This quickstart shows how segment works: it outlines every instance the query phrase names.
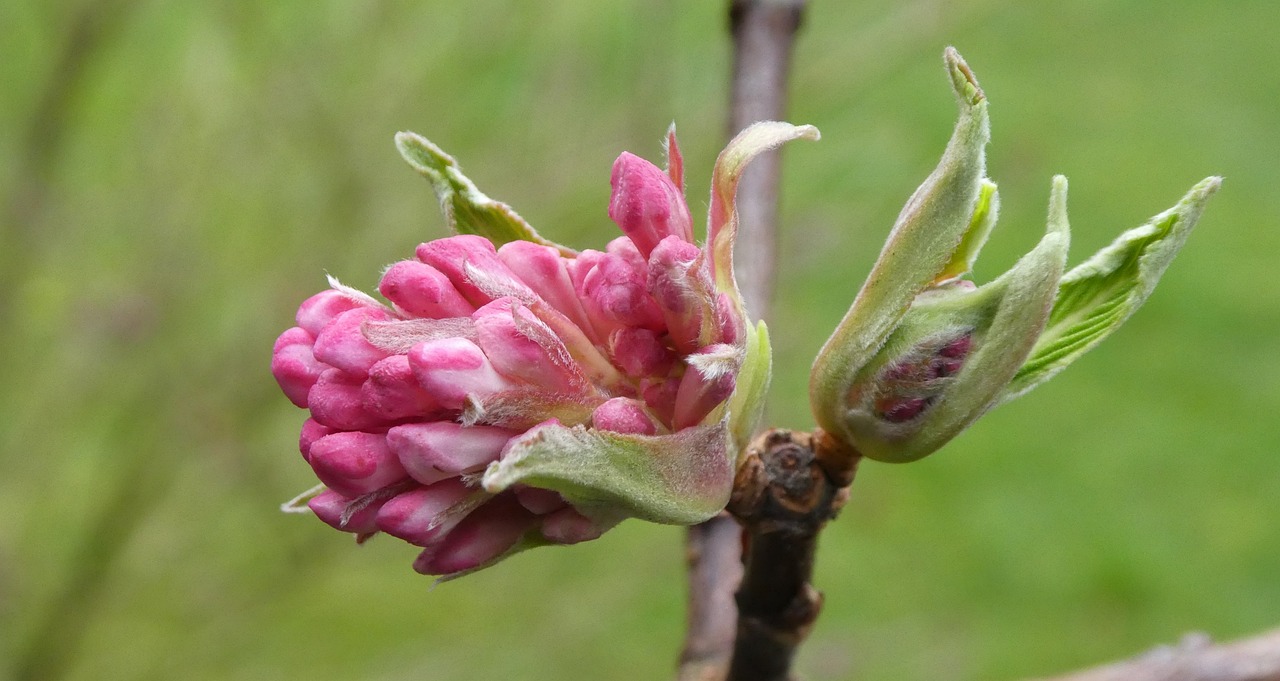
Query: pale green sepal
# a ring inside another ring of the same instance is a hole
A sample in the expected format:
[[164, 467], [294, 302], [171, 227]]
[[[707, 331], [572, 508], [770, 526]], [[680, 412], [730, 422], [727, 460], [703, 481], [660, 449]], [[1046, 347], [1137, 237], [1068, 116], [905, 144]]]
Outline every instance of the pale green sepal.
[[328, 489], [325, 484], [319, 484], [301, 493], [292, 499], [280, 505], [280, 511], [284, 513], [309, 513], [310, 509], [307, 504], [312, 499], [320, 495]]
[[972, 350], [955, 376], [936, 381], [932, 404], [917, 419], [904, 423], [886, 423], [865, 408], [850, 410], [847, 433], [856, 448], [868, 458], [889, 462], [915, 461], [939, 449], [997, 403], [1003, 389], [1022, 365], [1044, 328], [1064, 267], [1070, 238], [1065, 209], [1066, 181], [1058, 176], [1051, 199], [1048, 231], [1039, 244], [1000, 278], [974, 291], [956, 289], [931, 291], [919, 297], [885, 349], [892, 356], [926, 343], [928, 339], [967, 329], [972, 333]]
[[1046, 381], [1100, 342], [1116, 329], [1145, 301], [1197, 222], [1208, 199], [1220, 187], [1221, 177], [1210, 177], [1200, 182], [1174, 207], [1152, 218], [1144, 225], [1126, 232], [1110, 245], [1064, 275], [1045, 331], [1033, 349], [1030, 357], [1004, 392], [1001, 401], [1013, 399]]
[[719, 154], [713, 170], [706, 248], [709, 254], [715, 284], [718, 291], [728, 294], [741, 311], [743, 305], [733, 272], [733, 247], [737, 229], [736, 195], [739, 181], [749, 162], [760, 154], [773, 149], [788, 141], [799, 139], [817, 140], [821, 137], [818, 129], [811, 125], [798, 126], [778, 121], [764, 121], [752, 124], [737, 134]]
[[566, 255], [573, 255], [575, 251], [543, 238], [510, 207], [489, 197], [480, 191], [473, 182], [462, 173], [455, 159], [428, 140], [413, 132], [400, 132], [395, 136], [396, 145], [403, 158], [418, 172], [429, 180], [438, 198], [450, 229], [458, 233], [479, 235], [488, 239], [497, 246], [513, 241], [528, 241], [555, 247]]
[[728, 502], [735, 473], [730, 456], [727, 423], [687, 428], [670, 435], [647, 436], [549, 424], [531, 430], [512, 441], [500, 460], [489, 465], [481, 480], [486, 491], [497, 493], [517, 483], [557, 491], [580, 512], [594, 520], [633, 517], [660, 523], [686, 525], [702, 522], [722, 510]]
[[957, 278], [971, 272], [980, 253], [997, 221], [1000, 203], [996, 184], [985, 178], [981, 184], [978, 198], [968, 228], [950, 262], [935, 279], [939, 282]]
[[735, 456], [738, 464], [744, 459], [747, 447], [763, 416], [767, 393], [771, 378], [771, 346], [767, 328], [763, 320], [753, 329], [747, 326], [746, 355], [736, 379], [735, 391], [728, 401], [729, 428], [735, 450]]
[[952, 261], [972, 224], [985, 173], [985, 147], [989, 139], [988, 104], [969, 69], [953, 48], [947, 48], [944, 57], [959, 106], [959, 116], [951, 138], [936, 169], [910, 197], [899, 216], [875, 265], [846, 315], [821, 350], [812, 369], [810, 383], [811, 406], [818, 424], [830, 433], [839, 432], [843, 418], [845, 397], [856, 375], [881, 349], [919, 293], [935, 282]]

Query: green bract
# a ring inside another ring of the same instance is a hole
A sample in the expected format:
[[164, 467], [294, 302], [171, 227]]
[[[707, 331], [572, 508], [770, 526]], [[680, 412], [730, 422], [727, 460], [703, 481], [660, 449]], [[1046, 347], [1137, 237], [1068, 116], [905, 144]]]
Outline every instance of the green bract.
[[[735, 279], [733, 265], [733, 249], [738, 223], [736, 196], [739, 181], [749, 162], [760, 154], [796, 139], [816, 140], [821, 137], [818, 129], [810, 125], [796, 126], [785, 122], [765, 121], [751, 125], [735, 136], [718, 156], [712, 178], [707, 247], [710, 251], [715, 284], [718, 291], [728, 296], [744, 319], [749, 318]], [[728, 403], [729, 429], [739, 463], [743, 459], [747, 445], [762, 416], [771, 377], [772, 357], [767, 328], [762, 320], [753, 327], [748, 321], [745, 327], [745, 354], [738, 376], [738, 386]]]
[[482, 476], [485, 490], [494, 494], [519, 483], [556, 491], [581, 511], [597, 520], [631, 517], [667, 524], [694, 524], [717, 514], [728, 502], [730, 488], [721, 481], [733, 478], [733, 464], [729, 457], [724, 423], [685, 429], [669, 435], [655, 437], [593, 430], [580, 426], [547, 425], [532, 430], [514, 441], [502, 459], [491, 464]]

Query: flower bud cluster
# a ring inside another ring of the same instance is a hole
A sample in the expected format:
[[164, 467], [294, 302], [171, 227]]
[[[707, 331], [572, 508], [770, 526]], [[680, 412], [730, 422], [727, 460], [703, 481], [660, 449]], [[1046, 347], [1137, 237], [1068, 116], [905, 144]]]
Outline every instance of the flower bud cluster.
[[[271, 371], [289, 400], [310, 412], [300, 437], [301, 453], [325, 488], [307, 502], [319, 519], [362, 540], [382, 531], [423, 549], [413, 567], [423, 574], [451, 575], [477, 569], [529, 545], [573, 543], [596, 538], [622, 517], [596, 508], [577, 507], [556, 491], [521, 483], [494, 491], [479, 484], [487, 469], [546, 428], [581, 428], [654, 440], [721, 420], [743, 359], [746, 326], [738, 305], [715, 287], [707, 254], [695, 244], [678, 168], [669, 173], [629, 153], [614, 163], [609, 215], [625, 233], [600, 250], [572, 251], [533, 241], [511, 240], [498, 247], [482, 236], [461, 234], [419, 245], [413, 258], [387, 268], [377, 288], [389, 305], [339, 284], [302, 302], [293, 326], [275, 342]], [[721, 451], [726, 482], [732, 478], [729, 457]]]

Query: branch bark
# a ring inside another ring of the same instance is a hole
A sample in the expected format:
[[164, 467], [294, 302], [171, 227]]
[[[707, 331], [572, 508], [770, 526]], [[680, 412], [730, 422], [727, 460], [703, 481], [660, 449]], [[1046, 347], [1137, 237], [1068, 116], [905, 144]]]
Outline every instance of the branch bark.
[[1131, 659], [1060, 676], [1042, 678], [1038, 681], [1280, 681], [1280, 628], [1247, 639], [1216, 645], [1204, 634], [1188, 634], [1175, 646], [1162, 646]]
[[857, 459], [851, 459], [851, 468], [833, 475], [823, 467], [821, 449], [826, 439], [776, 428], [763, 434], [752, 444], [745, 464], [740, 468], [729, 510], [742, 522], [748, 533], [745, 574], [736, 598], [739, 611], [737, 636], [728, 675], [728, 681], [787, 681], [797, 648], [806, 638], [821, 609], [822, 595], [811, 584], [818, 534], [845, 502]]
[[[678, 675], [679, 681], [719, 681], [724, 678], [737, 632], [738, 614], [733, 595], [742, 579], [742, 529], [728, 513], [707, 522], [689, 529], [686, 542], [689, 580], [688, 622]], [[731, 0], [729, 10], [730, 29], [733, 37], [733, 65], [728, 137], [757, 120], [783, 119], [786, 107], [787, 81], [795, 35], [801, 23], [806, 0]], [[748, 309], [755, 318], [767, 319], [770, 313], [776, 245], [777, 200], [780, 168], [776, 151], [757, 158], [741, 180], [738, 195], [739, 225], [736, 275]]]

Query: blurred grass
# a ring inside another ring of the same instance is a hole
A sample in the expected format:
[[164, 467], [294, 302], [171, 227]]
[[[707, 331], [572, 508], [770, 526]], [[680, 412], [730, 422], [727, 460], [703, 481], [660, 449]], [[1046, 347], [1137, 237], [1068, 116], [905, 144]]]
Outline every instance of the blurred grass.
[[[413, 128], [455, 154], [484, 189], [512, 204], [551, 238], [597, 247], [609, 238], [607, 168], [621, 149], [656, 158], [667, 121], [679, 121], [696, 213], [722, 137], [728, 56], [721, 2], [442, 3], [49, 1], [0, 4], [0, 329], [0, 667], [16, 678], [121, 679], [630, 679], [668, 676], [683, 626], [680, 531], [630, 522], [590, 545], [525, 554], [495, 570], [436, 588], [410, 571], [411, 549], [383, 540], [358, 549], [316, 521], [276, 513], [276, 505], [312, 483], [293, 446], [301, 415], [280, 396], [267, 370], [270, 343], [326, 272], [371, 290], [382, 267], [443, 230], [428, 187], [396, 158], [390, 135]], [[829, 603], [799, 666], [812, 679], [996, 679], [1056, 671], [1126, 654], [1194, 628], [1231, 638], [1280, 622], [1279, 298], [1277, 291], [1280, 72], [1273, 47], [1280, 6], [1260, 0], [1233, 3], [1143, 2], [1001, 3], [813, 3], [796, 58], [791, 120], [819, 125], [824, 141], [787, 150], [773, 419], [780, 425], [807, 428], [806, 365], [852, 297], [900, 205], [938, 157], [954, 116], [938, 54], [955, 43], [975, 67], [992, 102], [991, 174], [1001, 185], [1005, 213], [977, 275], [994, 277], [1039, 237], [1052, 173], [1071, 176], [1074, 262], [1173, 202], [1203, 175], [1228, 177], [1192, 241], [1129, 327], [1046, 387], [993, 413], [938, 455], [908, 467], [865, 465], [847, 511], [824, 537], [817, 580]]]

